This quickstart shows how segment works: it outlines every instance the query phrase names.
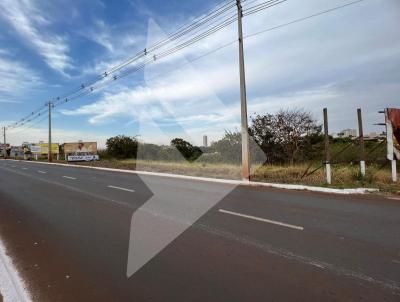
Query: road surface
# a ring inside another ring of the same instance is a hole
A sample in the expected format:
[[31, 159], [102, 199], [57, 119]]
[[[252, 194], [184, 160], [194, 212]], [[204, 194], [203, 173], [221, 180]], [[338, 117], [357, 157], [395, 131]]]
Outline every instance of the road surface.
[[[0, 160], [0, 235], [23, 278], [27, 283], [34, 301], [400, 301], [400, 201], [377, 196], [345, 196], [263, 188], [236, 187], [226, 184], [216, 184], [154, 176], [140, 176], [133, 174], [32, 163]], [[148, 186], [149, 181], [162, 186], [166, 201], [175, 196], [182, 200], [199, 202], [209, 200], [222, 189], [228, 193], [171, 243], [130, 277], [126, 276], [132, 215], [152, 197], [154, 192]]]

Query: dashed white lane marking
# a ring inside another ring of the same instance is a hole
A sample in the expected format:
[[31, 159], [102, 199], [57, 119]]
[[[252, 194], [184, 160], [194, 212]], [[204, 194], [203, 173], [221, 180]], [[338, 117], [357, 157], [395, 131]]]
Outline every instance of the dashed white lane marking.
[[230, 211], [222, 209], [219, 209], [219, 212], [232, 215], [250, 219], [263, 222], [281, 226], [290, 228], [303, 231], [304, 229], [303, 227], [285, 223], [277, 221], [271, 220], [253, 216]]
[[62, 177], [67, 179], [76, 180], [76, 178], [67, 176], [62, 176]]
[[28, 168], [24, 167], [23, 166], [22, 170], [28, 170]]
[[130, 192], [135, 192], [135, 190], [124, 188], [110, 185], [107, 187], [111, 188], [125, 191]]
[[48, 173], [47, 172], [39, 170], [38, 169], [38, 173], [44, 174]]

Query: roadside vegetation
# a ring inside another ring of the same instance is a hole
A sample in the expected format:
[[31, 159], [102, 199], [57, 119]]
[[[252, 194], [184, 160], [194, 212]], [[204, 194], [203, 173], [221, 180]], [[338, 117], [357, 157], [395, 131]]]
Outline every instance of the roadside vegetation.
[[[252, 117], [249, 131], [251, 138], [252, 180], [266, 182], [326, 186], [323, 166], [324, 158], [324, 138], [322, 134], [322, 126], [315, 121], [310, 113], [297, 109], [292, 110], [281, 110], [275, 114], [259, 115]], [[241, 179], [241, 134], [237, 131], [226, 131], [224, 137], [207, 147], [198, 147], [180, 138], [173, 139], [169, 145], [163, 145], [149, 144], [138, 141], [136, 137], [118, 136], [108, 139], [106, 144], [107, 148], [99, 151], [101, 161], [88, 163], [76, 163], [82, 165], [91, 165], [112, 168], [172, 173], [196, 176], [237, 179]], [[366, 141], [365, 145], [367, 157], [367, 174], [363, 179], [359, 171], [359, 144], [357, 138], [330, 138], [330, 146], [332, 157], [332, 187], [346, 188], [357, 187], [372, 187], [387, 191], [396, 192], [400, 190], [400, 186], [392, 183], [390, 177], [390, 171], [385, 158], [385, 144], [378, 140]]]

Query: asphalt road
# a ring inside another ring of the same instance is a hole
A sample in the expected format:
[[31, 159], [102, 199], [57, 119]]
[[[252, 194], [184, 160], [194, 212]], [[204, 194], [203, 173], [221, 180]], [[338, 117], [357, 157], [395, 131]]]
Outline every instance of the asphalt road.
[[[400, 201], [377, 196], [344, 196], [272, 189], [243, 187], [153, 176], [140, 176], [133, 174], [1, 160], [0, 165], [0, 235], [36, 301], [400, 301]], [[184, 227], [177, 237], [154, 255], [150, 254], [148, 262], [129, 273], [128, 261], [131, 254], [132, 233], [151, 234], [152, 240], [149, 244], [157, 245], [169, 231], [167, 224], [150, 223], [132, 228], [134, 214], [149, 204], [149, 200], [155, 200], [165, 208], [150, 207], [149, 215]], [[167, 209], [173, 209], [166, 219]], [[196, 221], [191, 225], [194, 216]]]

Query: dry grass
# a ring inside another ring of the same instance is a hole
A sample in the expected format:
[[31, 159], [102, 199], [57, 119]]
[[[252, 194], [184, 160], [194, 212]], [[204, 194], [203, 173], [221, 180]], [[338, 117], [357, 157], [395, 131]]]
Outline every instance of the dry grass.
[[[239, 165], [225, 164], [217, 164], [193, 163], [181, 162], [177, 163], [158, 161], [154, 161], [134, 160], [131, 159], [127, 160], [102, 160], [98, 162], [86, 163], [77, 163], [75, 164], [106, 167], [111, 168], [158, 172], [218, 178], [237, 179], [241, 179], [241, 168]], [[333, 182], [330, 187], [341, 188], [367, 187], [378, 188], [384, 191], [395, 192], [400, 192], [400, 184], [393, 184], [390, 177], [391, 173], [389, 169], [380, 169], [376, 166], [372, 165], [367, 166], [367, 174], [365, 178], [361, 178], [358, 166], [344, 165], [336, 165], [332, 167], [332, 178]], [[292, 165], [294, 166], [280, 165], [271, 165], [261, 166], [252, 171], [252, 180], [256, 181], [276, 183], [301, 184], [319, 186], [326, 186], [325, 179], [324, 169], [320, 169], [311, 175], [306, 177], [301, 178], [308, 165], [303, 164]], [[310, 171], [314, 169], [316, 167], [311, 167]]]

